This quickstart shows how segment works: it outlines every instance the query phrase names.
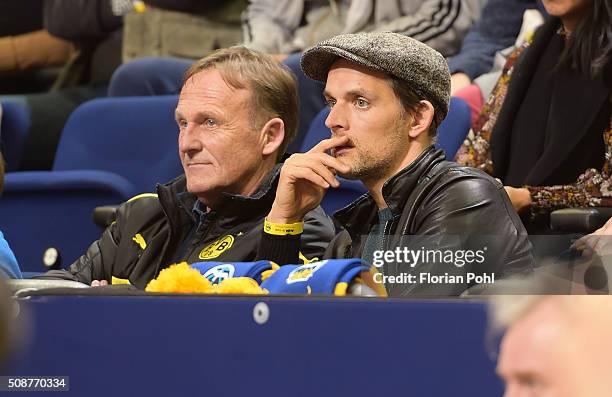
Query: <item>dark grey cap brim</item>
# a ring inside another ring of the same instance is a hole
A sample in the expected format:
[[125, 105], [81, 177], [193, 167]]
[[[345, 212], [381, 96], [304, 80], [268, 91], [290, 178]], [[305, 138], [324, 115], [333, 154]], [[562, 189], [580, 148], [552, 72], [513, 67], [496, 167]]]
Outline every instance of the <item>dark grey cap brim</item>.
[[307, 76], [314, 80], [322, 82], [326, 82], [328, 73], [335, 61], [339, 58], [343, 58], [356, 63], [378, 71], [387, 72], [379, 66], [366, 59], [356, 55], [348, 51], [332, 46], [323, 46], [319, 45], [304, 52], [300, 61], [302, 69]]

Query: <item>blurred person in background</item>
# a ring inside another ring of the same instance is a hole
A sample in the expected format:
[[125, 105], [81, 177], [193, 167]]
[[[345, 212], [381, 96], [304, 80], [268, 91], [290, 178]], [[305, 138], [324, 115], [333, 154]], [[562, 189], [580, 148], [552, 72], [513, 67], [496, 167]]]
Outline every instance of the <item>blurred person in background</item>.
[[43, 91], [49, 88], [57, 74], [58, 69], [68, 61], [74, 51], [74, 45], [69, 41], [53, 36], [43, 28], [43, 0], [20, 1], [8, 0], [0, 0], [0, 95], [15, 94]]
[[505, 397], [535, 396], [544, 397], [609, 397], [612, 390], [612, 378], [609, 373], [612, 366], [612, 296], [523, 296], [502, 296], [494, 300], [491, 313], [491, 321], [494, 329], [507, 329], [501, 343], [497, 367], [497, 372], [506, 385]]
[[121, 39], [122, 17], [114, 12], [113, 7], [114, 0], [44, 0], [43, 5], [43, 27], [49, 34], [70, 42], [75, 49], [70, 58], [60, 72], [49, 91], [33, 94], [0, 97], [0, 101], [5, 102], [9, 101], [23, 107], [28, 115], [30, 124], [18, 170], [49, 170], [52, 166], [56, 150], [65, 122], [73, 110], [85, 101], [106, 95], [106, 86], [113, 72], [121, 60]]
[[[3, 233], [0, 230], [0, 278], [4, 277], [13, 278], [23, 278], [15, 256], [4, 237]], [[4, 179], [4, 158], [0, 152], [0, 195], [2, 191]]]
[[479, 19], [472, 27], [462, 43], [460, 52], [449, 59], [449, 67], [451, 74], [451, 91], [452, 95], [469, 85], [476, 78], [490, 71], [494, 64], [494, 57], [497, 52], [513, 45], [519, 33], [523, 20], [523, 16], [526, 10], [536, 8], [545, 14], [545, 10], [541, 1], [531, 0], [488, 0]]
[[458, 163], [484, 170], [502, 181], [515, 208], [521, 215], [529, 234], [549, 234], [550, 213], [554, 210], [569, 207], [612, 206], [612, 191], [609, 186], [611, 181], [612, 139], [612, 3], [604, 0], [543, 0], [544, 6], [551, 17], [537, 31], [532, 42], [528, 42], [512, 54], [489, 100], [483, 109], [476, 126], [457, 153], [456, 159]]
[[469, 104], [472, 111], [472, 121], [476, 121], [484, 103], [491, 93], [501, 73], [508, 56], [524, 41], [543, 20], [542, 15], [547, 15], [541, 1], [531, 0], [488, 0], [483, 10], [480, 18], [470, 31], [463, 41], [460, 52], [449, 59], [449, 68], [452, 74], [451, 87], [451, 95], [464, 99]]
[[247, 7], [247, 0], [185, 0], [176, 2], [164, 0], [147, 0], [142, 8], [141, 12], [130, 12], [125, 17], [125, 24], [123, 46], [123, 59], [124, 63], [113, 76], [108, 91], [108, 96], [133, 96], [178, 94], [181, 88], [184, 74], [195, 61], [215, 50], [239, 44], [242, 40], [241, 16]]
[[[140, 6], [125, 15], [122, 60], [125, 64], [136, 59], [158, 57], [198, 60], [215, 50], [239, 44], [242, 38], [241, 16], [247, 5], [247, 0], [145, 0]], [[123, 87], [125, 91], [130, 87]]]
[[[398, 1], [374, 0], [252, 0], [244, 13], [243, 42], [247, 47], [269, 54], [289, 67], [297, 77], [300, 100], [300, 120], [297, 138], [290, 144], [289, 153], [298, 150], [313, 118], [325, 107], [322, 84], [307, 78], [303, 73], [299, 63], [301, 51], [323, 39], [342, 33], [353, 33], [363, 31], [392, 31], [412, 37], [429, 45], [448, 57], [458, 52], [463, 38], [479, 16], [483, 4], [483, 0], [404, 0]], [[180, 90], [182, 77], [193, 61], [176, 59], [147, 59], [124, 64], [114, 75], [109, 88], [109, 96], [129, 96], [175, 94]], [[208, 43], [209, 38], [203, 37], [204, 43]]]

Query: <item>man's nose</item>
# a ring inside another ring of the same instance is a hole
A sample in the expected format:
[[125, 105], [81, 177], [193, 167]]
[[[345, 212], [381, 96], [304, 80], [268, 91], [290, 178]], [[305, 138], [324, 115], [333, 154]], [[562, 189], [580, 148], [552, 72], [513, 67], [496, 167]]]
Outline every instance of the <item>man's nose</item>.
[[332, 134], [336, 134], [342, 131], [348, 130], [348, 119], [346, 116], [346, 111], [341, 104], [337, 104], [330, 108], [330, 112], [325, 121], [325, 126], [332, 131]]
[[202, 143], [198, 136], [197, 127], [196, 123], [188, 123], [186, 127], [181, 130], [179, 136], [179, 148], [180, 152], [190, 154], [198, 152], [202, 150]]

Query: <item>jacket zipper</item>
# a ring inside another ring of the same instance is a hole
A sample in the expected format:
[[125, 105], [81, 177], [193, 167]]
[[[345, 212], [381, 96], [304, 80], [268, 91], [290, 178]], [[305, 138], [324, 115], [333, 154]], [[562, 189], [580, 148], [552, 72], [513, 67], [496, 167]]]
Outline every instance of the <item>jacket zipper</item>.
[[[388, 242], [389, 238], [388, 238], [390, 230], [395, 222], [396, 217], [394, 215], [394, 217], [386, 222], [384, 227], [382, 240], [381, 242], [381, 246], [380, 248], [384, 251], [388, 250]], [[383, 275], [387, 275], [389, 272], [388, 264], [387, 263], [383, 263], [383, 268], [382, 266], [383, 271]]]
[[[198, 231], [199, 227], [196, 231], [194, 238], [192, 242], [190, 252], [186, 255], [186, 259], [191, 258], [194, 253], [200, 242], [205, 240], [210, 233], [211, 228], [216, 225], [218, 220], [215, 215], [215, 217], [213, 220], [207, 219], [204, 223], [206, 226], [205, 232], [201, 236]], [[198, 258], [199, 260], [199, 255]]]

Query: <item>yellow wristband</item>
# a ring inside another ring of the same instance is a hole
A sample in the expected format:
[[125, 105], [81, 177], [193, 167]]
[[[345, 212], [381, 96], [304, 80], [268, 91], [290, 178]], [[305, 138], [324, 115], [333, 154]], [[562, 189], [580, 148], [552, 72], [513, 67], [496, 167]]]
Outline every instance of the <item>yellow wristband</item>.
[[269, 234], [282, 236], [287, 235], [298, 235], [303, 232], [303, 228], [304, 222], [302, 221], [290, 224], [280, 224], [268, 222], [267, 218], [264, 222], [264, 232]]

